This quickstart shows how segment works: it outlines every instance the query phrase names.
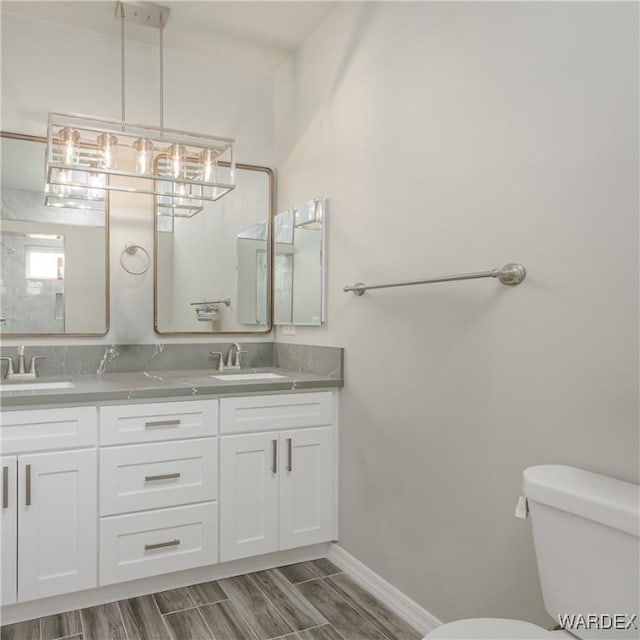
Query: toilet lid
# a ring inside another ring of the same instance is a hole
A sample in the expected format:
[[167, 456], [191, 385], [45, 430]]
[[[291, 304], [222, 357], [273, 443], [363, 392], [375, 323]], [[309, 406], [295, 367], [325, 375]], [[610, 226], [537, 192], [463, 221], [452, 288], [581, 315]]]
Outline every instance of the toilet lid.
[[549, 631], [539, 626], [524, 621], [494, 618], [477, 618], [475, 619], [467, 619], [444, 624], [428, 634], [423, 640], [516, 640], [524, 639], [535, 640], [550, 640]]

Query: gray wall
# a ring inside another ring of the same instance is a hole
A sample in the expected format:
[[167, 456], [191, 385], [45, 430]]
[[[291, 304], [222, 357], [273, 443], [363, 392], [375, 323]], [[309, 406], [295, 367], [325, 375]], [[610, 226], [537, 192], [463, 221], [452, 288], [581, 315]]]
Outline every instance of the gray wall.
[[[638, 482], [638, 5], [634, 3], [427, 3], [350, 3], [337, 9], [276, 76], [276, 136], [279, 177], [279, 210], [321, 193], [331, 200], [328, 324], [322, 329], [297, 329], [297, 337], [276, 339], [346, 347], [346, 384], [341, 400], [341, 545], [444, 621], [465, 616], [506, 616], [546, 623], [528, 523], [513, 518], [523, 468], [540, 463], [568, 464]], [[371, 292], [359, 298], [341, 292], [342, 286], [360, 280], [377, 283], [497, 267], [511, 260], [523, 262], [530, 272], [524, 284], [511, 290], [491, 280]]]

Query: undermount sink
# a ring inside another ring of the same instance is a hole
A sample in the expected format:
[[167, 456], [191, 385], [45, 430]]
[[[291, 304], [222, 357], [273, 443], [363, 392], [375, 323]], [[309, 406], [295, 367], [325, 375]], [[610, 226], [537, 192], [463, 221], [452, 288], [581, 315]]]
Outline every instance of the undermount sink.
[[263, 373], [251, 373], [229, 374], [213, 375], [210, 377], [224, 381], [237, 381], [260, 380], [269, 380], [273, 379], [286, 378], [286, 376], [269, 372], [265, 372]]
[[56, 381], [46, 382], [32, 382], [26, 383], [22, 382], [8, 383], [3, 383], [0, 387], [0, 392], [17, 391], [32, 391], [45, 390], [66, 389], [75, 388], [75, 384], [70, 381]]

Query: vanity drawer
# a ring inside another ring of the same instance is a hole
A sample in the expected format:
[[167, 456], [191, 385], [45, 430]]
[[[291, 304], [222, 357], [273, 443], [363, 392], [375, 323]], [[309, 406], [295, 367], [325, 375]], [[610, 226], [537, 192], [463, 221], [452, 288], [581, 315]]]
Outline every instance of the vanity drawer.
[[100, 522], [100, 585], [104, 585], [218, 563], [218, 521], [217, 502], [203, 504], [104, 518]]
[[221, 412], [220, 424], [222, 433], [230, 433], [264, 431], [280, 429], [332, 425], [332, 392], [313, 392], [301, 394], [287, 394], [225, 398], [221, 399]]
[[32, 452], [48, 449], [63, 449], [96, 445], [97, 433], [97, 407], [72, 407], [70, 408], [60, 408], [14, 411], [8, 411], [0, 413], [0, 447], [4, 455], [24, 451]]
[[182, 441], [103, 448], [100, 452], [100, 504], [101, 516], [174, 506], [217, 499], [218, 438], [202, 438]]
[[108, 406], [100, 408], [100, 442], [104, 445], [136, 443], [212, 436], [218, 434], [218, 400], [192, 400], [186, 401], [129, 405]]

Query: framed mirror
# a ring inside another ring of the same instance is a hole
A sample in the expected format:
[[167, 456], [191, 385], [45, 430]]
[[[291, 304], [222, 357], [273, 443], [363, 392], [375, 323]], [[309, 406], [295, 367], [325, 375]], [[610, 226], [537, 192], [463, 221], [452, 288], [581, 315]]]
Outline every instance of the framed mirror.
[[1, 161], [0, 237], [0, 334], [4, 337], [53, 336], [102, 336], [109, 329], [109, 205], [107, 192], [100, 189], [100, 197], [80, 208], [65, 208], [67, 194], [59, 193], [59, 206], [51, 207], [44, 206], [44, 163], [46, 138], [0, 131]]
[[216, 202], [202, 202], [202, 209], [190, 216], [168, 215], [166, 207], [155, 207], [154, 276], [154, 319], [156, 332], [163, 335], [226, 334], [263, 334], [271, 331], [273, 320], [273, 259], [272, 238], [274, 214], [275, 175], [270, 168], [236, 163], [236, 188]]
[[326, 320], [326, 258], [328, 223], [327, 198], [317, 198], [294, 206], [276, 215], [274, 225], [275, 247], [274, 270], [274, 320], [276, 325], [298, 325], [319, 326]]

